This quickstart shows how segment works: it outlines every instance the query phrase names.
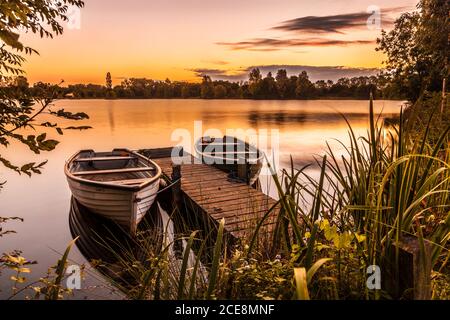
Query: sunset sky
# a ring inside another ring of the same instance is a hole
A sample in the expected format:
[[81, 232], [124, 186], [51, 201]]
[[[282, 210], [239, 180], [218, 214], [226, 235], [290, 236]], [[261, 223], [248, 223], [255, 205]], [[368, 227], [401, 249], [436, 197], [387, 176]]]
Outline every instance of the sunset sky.
[[[276, 0], [230, 0], [226, 1], [210, 0], [127, 0], [85, 0], [86, 7], [82, 9], [78, 29], [66, 27], [63, 35], [54, 39], [41, 39], [35, 35], [24, 35], [23, 39], [26, 44], [38, 50], [41, 55], [29, 57], [25, 67], [30, 83], [38, 81], [59, 82], [62, 78], [67, 83], [104, 83], [106, 72], [111, 71], [114, 85], [129, 77], [197, 81], [202, 74], [209, 74], [215, 79], [239, 80], [245, 78], [251, 66], [261, 66], [264, 73], [284, 65], [291, 74], [306, 68], [313, 79], [334, 79], [343, 75], [355, 75], [372, 72], [363, 68], [379, 68], [383, 59], [381, 54], [374, 51], [376, 38], [381, 33], [378, 29], [369, 30], [366, 23], [368, 17], [367, 8], [374, 5], [382, 8], [381, 28], [390, 29], [393, 20], [402, 12], [414, 10], [417, 0]], [[72, 25], [77, 26], [77, 20]]]

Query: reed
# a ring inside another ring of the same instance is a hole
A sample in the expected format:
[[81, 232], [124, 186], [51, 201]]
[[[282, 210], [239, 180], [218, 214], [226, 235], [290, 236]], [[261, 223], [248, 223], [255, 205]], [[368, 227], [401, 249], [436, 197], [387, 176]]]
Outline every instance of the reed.
[[[366, 299], [397, 298], [384, 291], [370, 291], [366, 285], [366, 270], [368, 266], [390, 264], [397, 275], [401, 272], [398, 249], [392, 255], [390, 249], [407, 237], [416, 237], [420, 244], [422, 258], [429, 254], [434, 272], [442, 272], [448, 268], [450, 231], [450, 163], [449, 137], [450, 126], [440, 128], [438, 136], [430, 118], [420, 135], [411, 123], [411, 117], [405, 118], [402, 111], [396, 127], [387, 127], [379, 116], [375, 116], [372, 99], [369, 105], [369, 128], [366, 136], [360, 137], [356, 135], [349, 121], [342, 115], [349, 127], [349, 145], [340, 142], [346, 154], [339, 157], [328, 143], [326, 155], [316, 158], [316, 164], [320, 169], [320, 177], [316, 179], [308, 173], [309, 166], [296, 169], [292, 158], [290, 168], [278, 171], [271, 166], [272, 179], [278, 194], [278, 200], [258, 222], [250, 236], [231, 248], [225, 249], [224, 220], [217, 229], [205, 234], [195, 230], [186, 230], [180, 239], [185, 243], [180, 258], [174, 263], [172, 252], [177, 239], [165, 242], [160, 250], [145, 259], [146, 263], [138, 263], [132, 254], [121, 255], [120, 261], [130, 272], [132, 280], [127, 290], [128, 298], [151, 299], [246, 299], [253, 298], [276, 299]], [[276, 222], [268, 241], [261, 241], [269, 236], [261, 232], [269, 218]], [[148, 251], [149, 246], [142, 246], [143, 253]]]

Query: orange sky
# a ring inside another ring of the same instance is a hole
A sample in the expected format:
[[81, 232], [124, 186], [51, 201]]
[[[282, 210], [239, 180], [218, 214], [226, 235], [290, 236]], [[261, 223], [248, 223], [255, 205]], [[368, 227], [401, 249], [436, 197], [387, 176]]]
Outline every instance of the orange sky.
[[[86, 6], [81, 12], [79, 29], [66, 28], [62, 36], [51, 39], [39, 39], [36, 35], [25, 34], [22, 41], [41, 52], [39, 56], [30, 56], [25, 66], [30, 83], [38, 81], [59, 82], [62, 78], [67, 83], [104, 83], [105, 73], [111, 71], [114, 84], [119, 84], [123, 77], [144, 77], [156, 79], [186, 80], [194, 81], [198, 78], [193, 69], [212, 69], [230, 75], [242, 72], [245, 67], [276, 64], [283, 65], [341, 66], [353, 67], [381, 67], [382, 55], [374, 51], [375, 44], [317, 45], [315, 39], [347, 41], [374, 41], [381, 31], [364, 28], [339, 29], [335, 32], [320, 32], [299, 30], [289, 31], [273, 28], [288, 20], [310, 16], [348, 15], [354, 13], [365, 12], [370, 5], [376, 5], [382, 8], [404, 7], [391, 14], [398, 17], [398, 12], [413, 8], [417, 0], [397, 0], [394, 4], [387, 0], [277, 0], [216, 1], [182, 0], [131, 0], [127, 1], [111, 0], [85, 0]], [[253, 45], [254, 39], [275, 39], [284, 42], [311, 41], [311, 44], [279, 45]], [[250, 47], [238, 50], [232, 45], [241, 42], [251, 43]]]

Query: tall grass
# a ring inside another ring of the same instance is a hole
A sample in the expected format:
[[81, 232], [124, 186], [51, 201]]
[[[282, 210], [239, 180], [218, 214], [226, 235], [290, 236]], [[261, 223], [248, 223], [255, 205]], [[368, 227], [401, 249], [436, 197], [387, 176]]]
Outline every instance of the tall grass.
[[[387, 128], [375, 117], [372, 99], [370, 105], [369, 130], [366, 137], [357, 137], [347, 119], [343, 116], [348, 125], [350, 145], [346, 146], [341, 143], [348, 156], [338, 157], [329, 144], [327, 154], [317, 163], [321, 170], [320, 179], [316, 180], [305, 173], [303, 169], [289, 172], [284, 170], [280, 181], [276, 172], [272, 172], [278, 192], [282, 208], [279, 213], [279, 219], [286, 222], [275, 231], [273, 245], [277, 246], [280, 240], [288, 250], [295, 243], [300, 249], [298, 263], [307, 267], [311, 266], [313, 257], [317, 257], [317, 243], [328, 239], [320, 239], [318, 220], [326, 219], [339, 230], [340, 236], [349, 233], [360, 239], [363, 235], [364, 241], [356, 241], [356, 256], [362, 260], [365, 266], [389, 263], [397, 276], [403, 271], [399, 269], [399, 253], [397, 249], [393, 257], [388, 256], [390, 248], [406, 237], [417, 237], [421, 244], [423, 255], [430, 254], [433, 268], [440, 262], [444, 263], [448, 262], [448, 247], [450, 220], [450, 187], [449, 137], [450, 127], [442, 128], [439, 137], [434, 144], [430, 144], [429, 134], [431, 118], [421, 136], [407, 130], [408, 124], [401, 113], [398, 127]], [[309, 212], [302, 211], [299, 201], [303, 192], [313, 198]], [[339, 251], [336, 260], [338, 267], [341, 259]], [[431, 253], [425, 253], [425, 246], [431, 247]], [[286, 237], [287, 229], [291, 229], [291, 237]], [[307, 242], [303, 240], [308, 232], [310, 235]]]
[[[423, 132], [411, 131], [411, 118], [405, 119], [402, 111], [397, 127], [385, 127], [380, 116], [376, 117], [371, 99], [369, 106], [369, 124], [366, 136], [357, 136], [348, 120], [342, 115], [348, 125], [349, 145], [340, 142], [346, 153], [339, 157], [328, 143], [326, 155], [316, 160], [321, 175], [317, 179], [308, 174], [308, 166], [296, 170], [292, 159], [290, 168], [278, 172], [271, 166], [273, 182], [278, 192], [278, 201], [260, 220], [248, 239], [244, 239], [234, 248], [225, 248], [224, 227], [227, 221], [222, 221], [216, 231], [200, 239], [197, 231], [184, 235], [183, 253], [175, 264], [170, 254], [175, 240], [167, 242], [158, 253], [147, 257], [144, 263], [137, 263], [132, 255], [121, 256], [121, 263], [132, 272], [127, 292], [130, 298], [147, 299], [239, 299], [258, 298], [271, 299], [308, 298], [335, 299], [357, 298], [362, 299], [401, 298], [404, 292], [371, 291], [366, 286], [366, 268], [371, 265], [390, 265], [395, 280], [402, 271], [399, 262], [398, 245], [404, 239], [414, 236], [419, 242], [424, 263], [429, 258], [435, 271], [445, 270], [449, 257], [448, 243], [450, 239], [450, 163], [449, 137], [450, 127], [439, 128], [438, 138], [429, 139], [429, 133], [438, 129], [432, 127], [430, 118]], [[275, 222], [269, 244], [260, 242], [262, 226], [273, 217]]]

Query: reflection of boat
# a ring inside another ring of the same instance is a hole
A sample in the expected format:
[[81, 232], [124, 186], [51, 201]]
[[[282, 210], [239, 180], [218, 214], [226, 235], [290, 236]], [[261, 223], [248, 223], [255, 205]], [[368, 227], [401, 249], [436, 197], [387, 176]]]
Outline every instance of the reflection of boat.
[[258, 179], [263, 163], [264, 153], [248, 143], [234, 137], [226, 136], [222, 138], [202, 137], [195, 145], [195, 151], [203, 163], [213, 165], [223, 170], [228, 171], [235, 172], [240, 178], [244, 178], [248, 184], [253, 185]]
[[129, 230], [134, 234], [138, 224], [154, 202], [159, 188], [161, 169], [155, 162], [137, 153], [124, 149], [116, 149], [111, 152], [95, 152], [91, 150], [83, 150], [77, 153], [68, 160], [65, 166], [65, 173], [73, 196], [83, 205], [93, 212], [108, 218]]
[[[112, 221], [101, 216], [93, 214], [85, 207], [72, 197], [69, 218], [69, 226], [72, 237], [78, 239], [75, 243], [77, 247], [86, 260], [110, 282], [126, 295], [130, 294], [134, 296], [138, 287], [142, 280], [141, 275], [148, 270], [153, 270], [157, 271], [162, 269], [153, 269], [155, 258], [164, 259], [169, 263], [168, 271], [178, 280], [184, 261], [184, 254], [187, 244], [185, 237], [178, 237], [176, 224], [172, 221], [164, 207], [159, 202], [159, 197], [141, 223], [136, 237], [132, 236]], [[193, 246], [187, 261], [187, 281], [191, 276], [191, 271], [198, 262], [195, 284], [199, 286], [207, 277], [207, 270], [201, 261], [197, 262]]]
[[143, 246], [141, 245], [118, 225], [112, 221], [91, 213], [88, 209], [79, 203], [76, 199], [72, 197], [69, 218], [69, 226], [73, 238], [77, 238], [76, 245], [85, 258], [90, 262], [94, 262], [98, 270], [109, 278], [121, 282], [126, 282], [127, 275], [124, 271], [125, 266], [127, 266], [122, 262], [134, 255], [136, 261], [141, 261], [145, 264], [149, 254], [158, 252], [162, 244], [162, 220], [158, 210], [159, 206], [155, 204], [150, 210], [150, 214], [146, 215], [144, 228], [145, 236], [153, 247]]

